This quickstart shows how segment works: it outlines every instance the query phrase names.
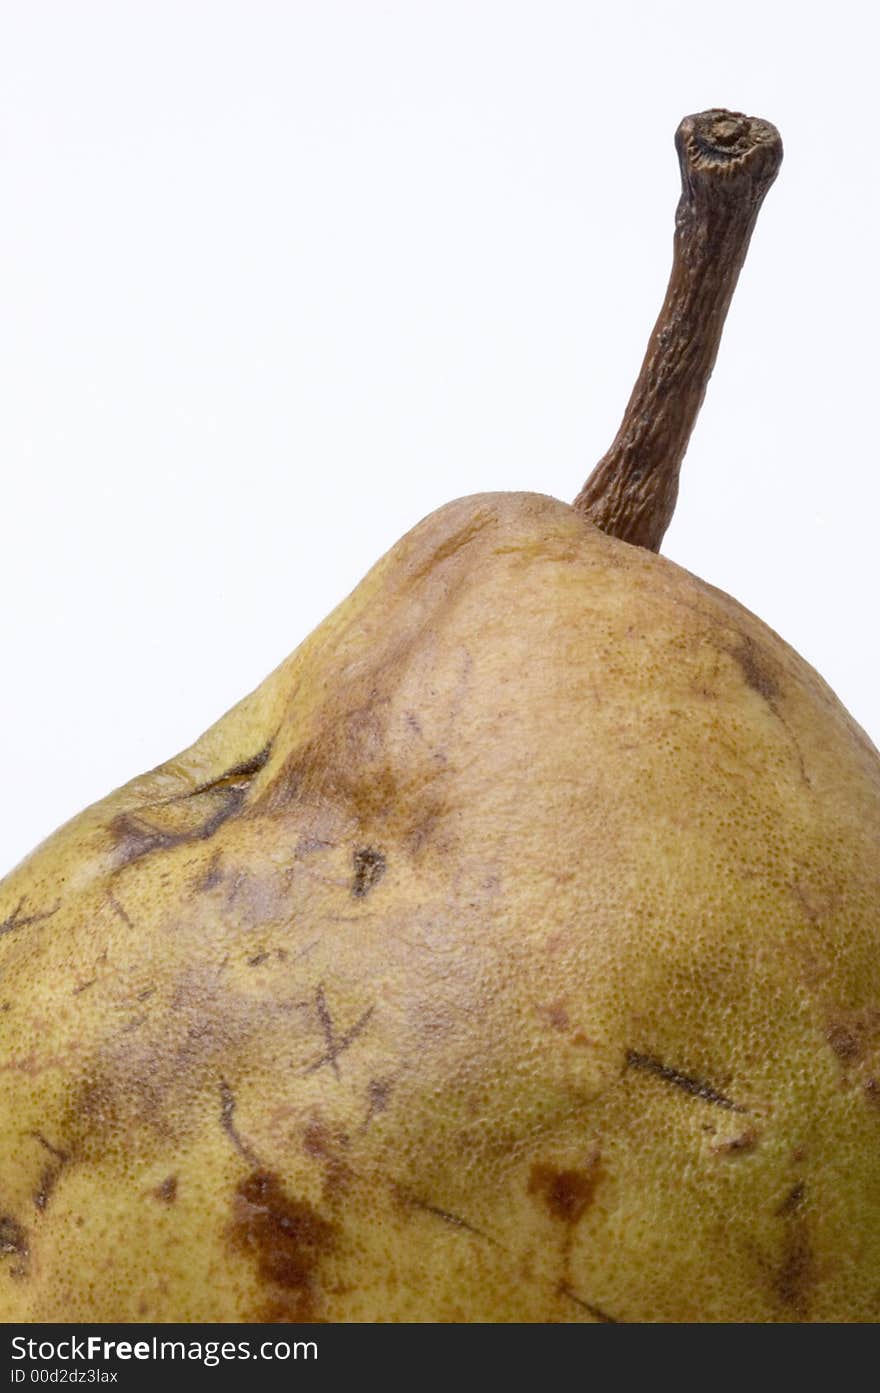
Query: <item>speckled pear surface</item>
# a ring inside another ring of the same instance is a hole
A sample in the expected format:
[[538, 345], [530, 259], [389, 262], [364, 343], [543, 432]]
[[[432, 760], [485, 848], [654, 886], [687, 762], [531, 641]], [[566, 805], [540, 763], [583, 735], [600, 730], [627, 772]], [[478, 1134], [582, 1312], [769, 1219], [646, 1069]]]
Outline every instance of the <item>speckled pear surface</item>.
[[462, 498], [419, 523], [277, 671], [182, 755], [126, 786], [63, 827], [0, 885], [0, 1316], [7, 1321], [876, 1321], [880, 1314], [880, 756], [819, 676], [757, 617], [655, 552], [608, 534], [572, 507], [535, 492]]

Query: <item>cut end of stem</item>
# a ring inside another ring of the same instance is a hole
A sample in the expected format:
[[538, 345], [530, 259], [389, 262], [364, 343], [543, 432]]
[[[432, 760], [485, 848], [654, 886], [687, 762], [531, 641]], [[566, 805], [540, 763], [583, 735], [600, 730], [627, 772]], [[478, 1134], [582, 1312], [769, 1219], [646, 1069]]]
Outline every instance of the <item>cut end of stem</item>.
[[608, 534], [658, 552], [676, 504], [680, 466], [715, 362], [724, 321], [763, 198], [777, 175], [783, 154], [779, 132], [769, 122], [719, 108], [683, 118], [675, 136], [680, 165], [682, 190], [676, 216], [673, 265], [665, 300], [617, 436], [572, 505]]
[[676, 145], [683, 168], [718, 178], [734, 178], [745, 171], [752, 175], [761, 167], [769, 186], [778, 171], [782, 157], [782, 143], [777, 129], [767, 121], [720, 109], [714, 109], [683, 118], [676, 133]]

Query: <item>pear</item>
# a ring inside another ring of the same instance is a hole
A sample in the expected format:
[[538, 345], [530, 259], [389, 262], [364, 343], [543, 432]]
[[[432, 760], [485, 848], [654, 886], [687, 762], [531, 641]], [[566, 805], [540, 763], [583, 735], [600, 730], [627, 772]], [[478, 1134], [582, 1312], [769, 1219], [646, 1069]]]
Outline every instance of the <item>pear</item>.
[[669, 290], [618, 437], [572, 505], [535, 493], [484, 494], [455, 501], [416, 525], [287, 661], [186, 751], [83, 812], [41, 846], [0, 885], [0, 1316], [7, 1321], [373, 1321], [546, 1322], [875, 1321], [880, 1314], [880, 757], [812, 667], [744, 607], [657, 554], [675, 501], [678, 471], [760, 203], [781, 162], [781, 141], [770, 124], [718, 109], [685, 119], [676, 134], [683, 181]]

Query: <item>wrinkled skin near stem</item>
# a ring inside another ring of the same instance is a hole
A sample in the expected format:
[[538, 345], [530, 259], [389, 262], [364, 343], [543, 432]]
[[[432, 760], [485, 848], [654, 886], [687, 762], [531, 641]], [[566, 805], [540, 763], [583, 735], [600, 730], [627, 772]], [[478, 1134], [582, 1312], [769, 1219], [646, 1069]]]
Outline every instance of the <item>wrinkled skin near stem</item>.
[[763, 198], [776, 177], [782, 158], [782, 142], [774, 126], [765, 121], [722, 110], [713, 110], [685, 118], [675, 133], [681, 169], [682, 192], [676, 215], [673, 265], [666, 296], [620, 428], [611, 447], [594, 470], [574, 502], [574, 508], [611, 536], [658, 552], [675, 507], [680, 466], [713, 369], [726, 315]]

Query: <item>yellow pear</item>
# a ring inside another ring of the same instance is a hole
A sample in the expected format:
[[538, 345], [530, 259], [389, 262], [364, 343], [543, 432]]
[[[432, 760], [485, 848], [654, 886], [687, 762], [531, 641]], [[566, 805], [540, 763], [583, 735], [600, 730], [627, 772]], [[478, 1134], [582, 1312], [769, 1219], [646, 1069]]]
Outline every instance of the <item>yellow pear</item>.
[[678, 470], [761, 200], [782, 158], [772, 125], [714, 110], [684, 120], [676, 135], [683, 177], [670, 286], [620, 433], [573, 506], [536, 493], [483, 494], [455, 501], [418, 524], [278, 670], [184, 753], [119, 790], [59, 829], [0, 885], [0, 1317], [7, 1321], [875, 1321], [880, 1311], [880, 757], [816, 672], [747, 609], [657, 554], [675, 499]]

